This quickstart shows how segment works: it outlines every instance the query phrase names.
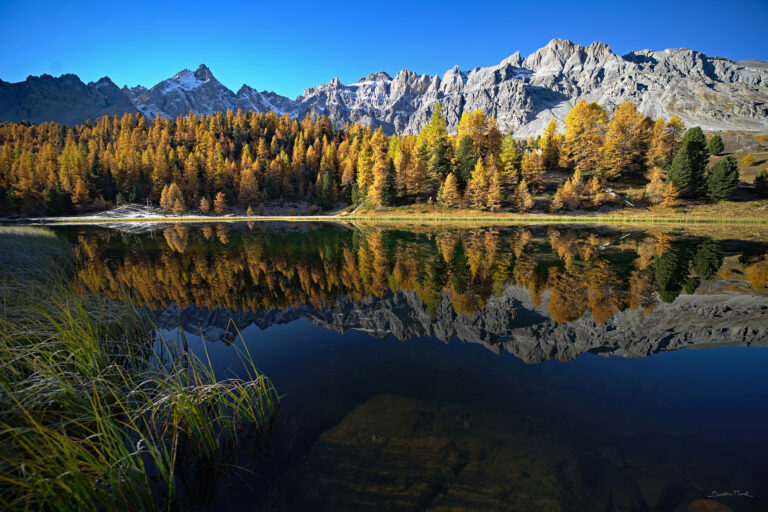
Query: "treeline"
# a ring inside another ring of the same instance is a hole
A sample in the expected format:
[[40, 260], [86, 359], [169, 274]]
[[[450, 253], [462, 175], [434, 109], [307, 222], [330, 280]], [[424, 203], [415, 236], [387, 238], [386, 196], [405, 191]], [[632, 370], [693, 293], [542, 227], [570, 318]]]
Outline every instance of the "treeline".
[[[570, 229], [457, 230], [428, 235], [393, 231], [347, 231], [331, 229], [250, 232], [222, 223], [198, 228], [180, 225], [165, 228], [163, 237], [153, 239], [110, 232], [81, 234], [74, 246], [79, 258], [79, 277], [90, 289], [121, 297], [129, 289], [142, 304], [161, 309], [173, 303], [183, 307], [193, 304], [210, 308], [224, 306], [239, 310], [266, 311], [310, 304], [319, 308], [333, 306], [342, 295], [358, 301], [385, 296], [396, 290], [413, 291], [434, 315], [447, 295], [455, 312], [469, 315], [485, 307], [487, 300], [512, 283], [526, 288], [537, 307], [549, 291], [548, 309], [557, 322], [573, 321], [587, 312], [600, 324], [626, 308], [651, 311], [660, 299], [671, 303], [681, 292], [693, 293], [703, 281], [715, 278], [723, 262], [721, 243], [707, 239], [681, 239], [662, 234], [616, 243], [617, 235]], [[768, 260], [753, 261], [753, 255], [745, 259], [746, 275], [758, 290], [768, 285]], [[109, 240], [123, 236], [132, 237], [117, 246]]]
[[160, 116], [150, 123], [141, 115], [107, 116], [73, 127], [53, 124], [4, 123], [0, 125], [0, 207], [6, 210], [54, 215], [104, 208], [117, 204], [149, 202], [170, 211], [200, 210], [222, 212], [233, 205], [258, 209], [263, 203], [281, 200], [304, 200], [325, 209], [339, 203], [370, 205], [374, 207], [436, 201], [448, 207], [466, 207], [493, 211], [505, 208], [521, 211], [533, 209], [547, 170], [561, 169], [573, 173], [548, 202], [551, 210], [595, 207], [615, 199], [603, 187], [605, 181], [645, 175], [650, 181], [646, 190], [648, 202], [674, 204], [677, 197], [728, 199], [739, 180], [734, 158], [726, 156], [708, 171], [707, 142], [699, 127], [687, 131], [679, 119], [653, 121], [641, 115], [631, 102], [622, 103], [611, 116], [598, 104], [581, 101], [569, 112], [562, 135], [553, 119], [541, 136], [523, 142], [499, 131], [495, 120], [478, 111], [462, 114], [456, 134], [449, 136], [439, 103], [419, 135], [389, 136], [356, 123], [337, 131], [326, 117], [295, 119], [273, 113], [231, 112], [202, 116], [191, 113], [173, 120]]

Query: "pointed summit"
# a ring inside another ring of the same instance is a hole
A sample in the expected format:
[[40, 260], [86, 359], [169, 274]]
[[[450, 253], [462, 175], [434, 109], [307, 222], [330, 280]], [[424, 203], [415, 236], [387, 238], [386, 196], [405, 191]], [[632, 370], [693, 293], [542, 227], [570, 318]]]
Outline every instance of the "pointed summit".
[[202, 81], [207, 81], [215, 78], [209, 68], [205, 64], [201, 64], [194, 73], [195, 78]]
[[380, 82], [391, 81], [392, 77], [387, 73], [382, 71], [377, 73], [373, 73], [365, 77], [360, 78], [357, 82]]

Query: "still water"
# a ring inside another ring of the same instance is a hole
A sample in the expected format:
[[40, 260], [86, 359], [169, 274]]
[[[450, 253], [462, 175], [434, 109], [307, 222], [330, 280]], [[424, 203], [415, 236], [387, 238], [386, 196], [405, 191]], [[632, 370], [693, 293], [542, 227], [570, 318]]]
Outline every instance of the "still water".
[[272, 379], [282, 399], [270, 440], [257, 455], [248, 455], [192, 502], [203, 510], [628, 510], [685, 511], [693, 500], [712, 497], [736, 510], [768, 510], [768, 237], [725, 234], [714, 236], [654, 229], [625, 231], [609, 228], [542, 226], [485, 228], [397, 229], [340, 225], [247, 223], [166, 226], [135, 234], [106, 228], [60, 227], [55, 231], [72, 245], [78, 257], [77, 279], [87, 288], [120, 299], [128, 292], [154, 313], [162, 336], [185, 340], [190, 350], [208, 355], [220, 375], [242, 374], [236, 348], [246, 346], [259, 369]]

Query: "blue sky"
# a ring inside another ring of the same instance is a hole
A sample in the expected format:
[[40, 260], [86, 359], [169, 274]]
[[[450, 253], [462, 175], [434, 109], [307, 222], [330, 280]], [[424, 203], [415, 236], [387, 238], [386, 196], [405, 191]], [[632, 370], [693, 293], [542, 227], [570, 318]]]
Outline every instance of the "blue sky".
[[13, 82], [23, 80], [29, 75], [75, 73], [88, 82], [107, 75], [119, 85], [152, 85], [184, 68], [194, 69], [205, 62], [219, 80], [236, 91], [244, 82], [260, 90], [269, 89], [293, 98], [305, 88], [329, 81], [337, 75], [344, 84], [381, 69], [393, 75], [403, 67], [420, 73], [441, 74], [457, 63], [462, 69], [495, 64], [519, 49], [524, 57], [557, 36], [585, 45], [600, 39], [620, 55], [634, 49], [660, 49], [685, 46], [711, 55], [768, 60], [768, 44], [765, 37], [768, 1], [624, 2], [531, 1], [523, 2], [418, 2], [380, 1], [293, 2], [287, 1], [253, 2], [145, 2], [0, 0], [0, 79]]

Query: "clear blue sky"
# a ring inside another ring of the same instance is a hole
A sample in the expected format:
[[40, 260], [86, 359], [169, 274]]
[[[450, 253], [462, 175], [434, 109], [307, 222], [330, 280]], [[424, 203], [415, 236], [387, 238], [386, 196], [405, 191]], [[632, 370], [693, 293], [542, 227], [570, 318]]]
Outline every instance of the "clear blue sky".
[[768, 60], [766, 28], [768, 21], [768, 0], [625, 2], [618, 0], [602, 2], [556, 1], [497, 2], [337, 1], [206, 2], [189, 0], [184, 2], [140, 1], [0, 0], [0, 79], [17, 82], [30, 75], [76, 73], [86, 82], [108, 75], [119, 85], [152, 85], [184, 68], [194, 69], [205, 62], [220, 81], [235, 91], [244, 83], [294, 97], [305, 88], [329, 81], [337, 75], [344, 84], [381, 69], [393, 75], [403, 67], [420, 73], [441, 74], [457, 63], [463, 69], [494, 64], [518, 50], [525, 56], [558, 36], [584, 45], [600, 39], [621, 55], [633, 49], [660, 49], [685, 46], [711, 55]]

